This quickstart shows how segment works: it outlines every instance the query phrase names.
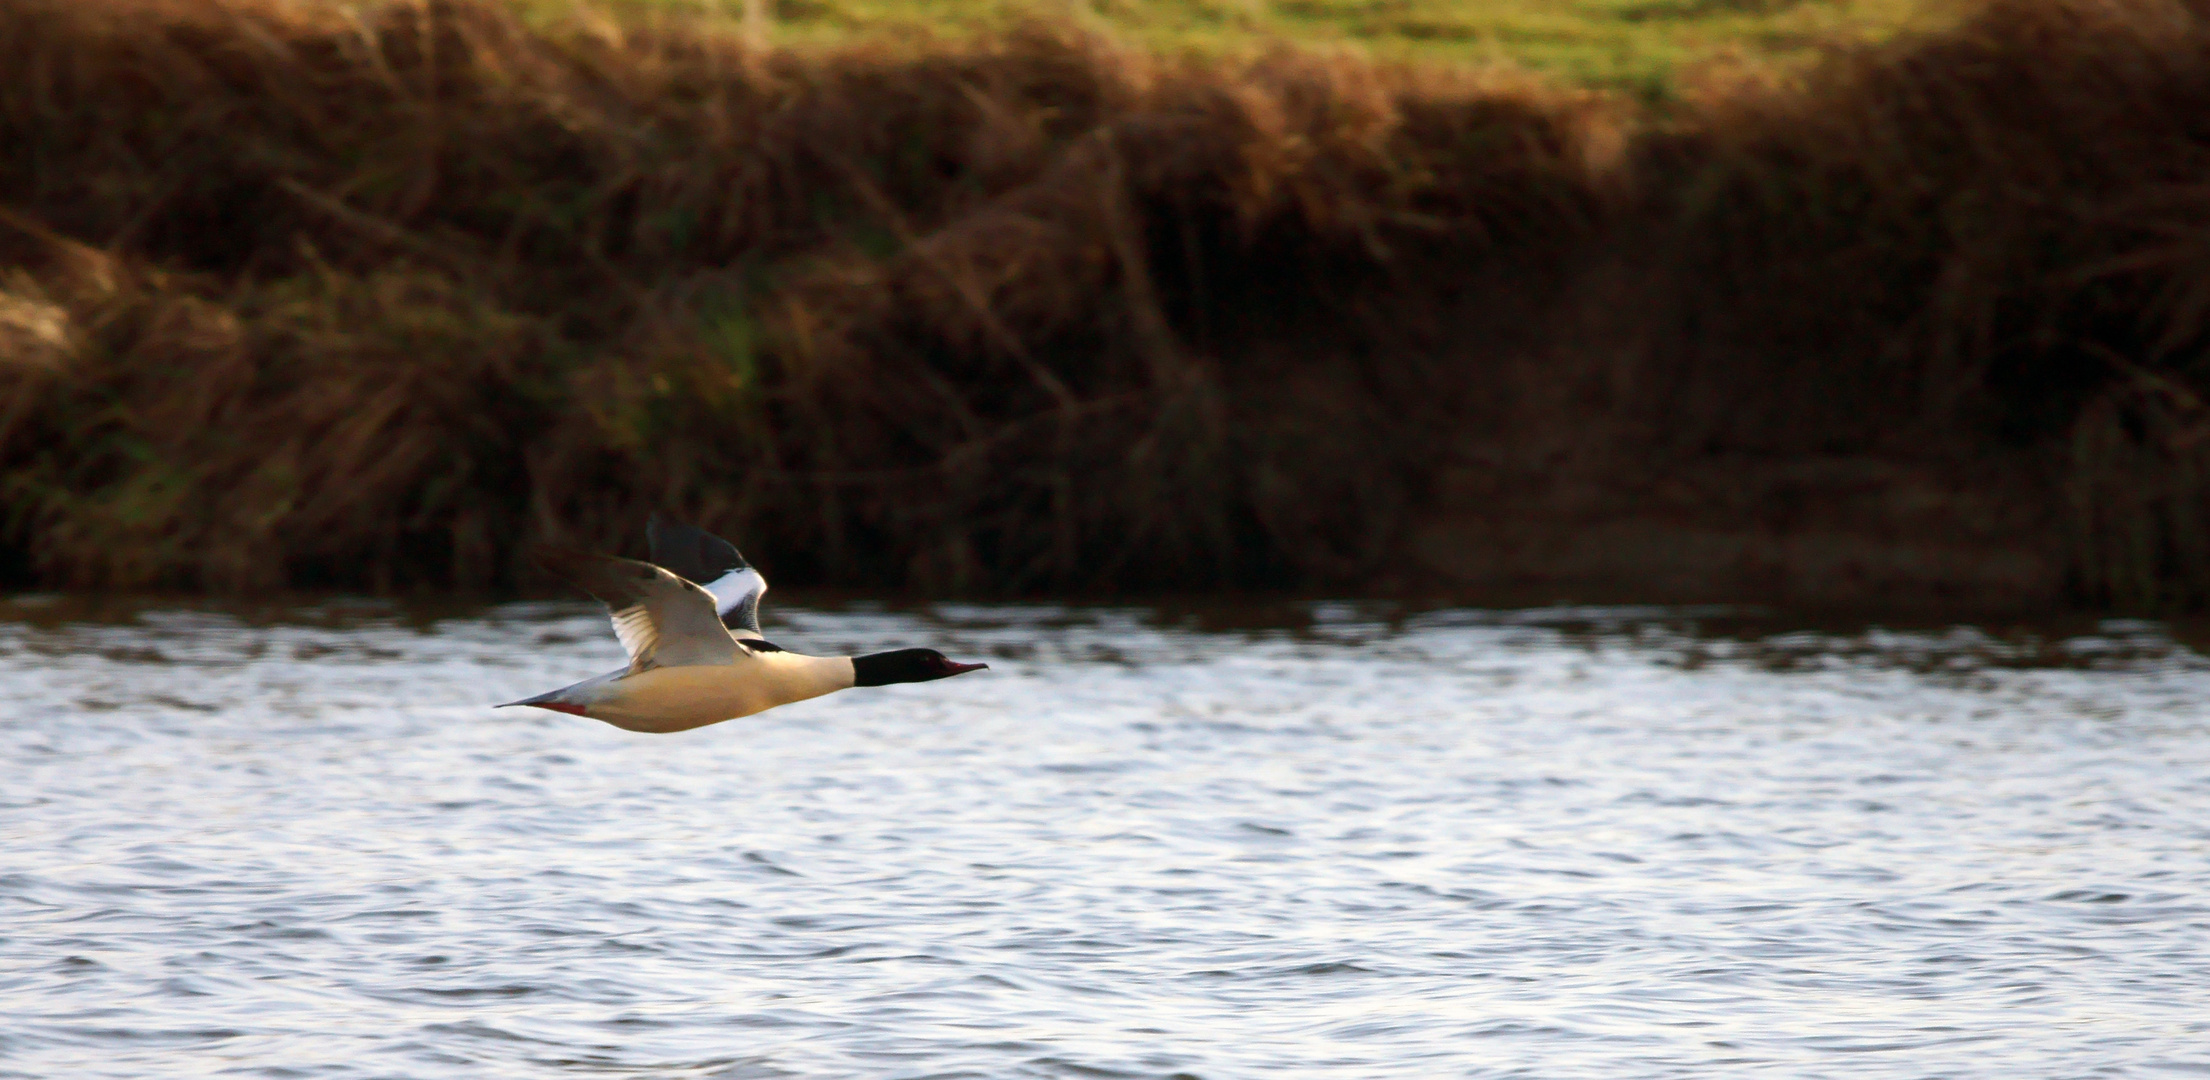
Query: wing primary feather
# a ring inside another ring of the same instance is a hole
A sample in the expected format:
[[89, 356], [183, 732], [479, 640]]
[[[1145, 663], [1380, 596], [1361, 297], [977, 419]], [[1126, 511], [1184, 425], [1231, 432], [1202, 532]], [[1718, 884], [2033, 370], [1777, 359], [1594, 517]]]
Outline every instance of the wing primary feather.
[[734, 644], [715, 612], [712, 597], [703, 588], [657, 566], [632, 560], [572, 551], [554, 550], [539, 554], [545, 567], [606, 603], [617, 636], [630, 656], [632, 673], [658, 666], [687, 666], [734, 663], [736, 658]]

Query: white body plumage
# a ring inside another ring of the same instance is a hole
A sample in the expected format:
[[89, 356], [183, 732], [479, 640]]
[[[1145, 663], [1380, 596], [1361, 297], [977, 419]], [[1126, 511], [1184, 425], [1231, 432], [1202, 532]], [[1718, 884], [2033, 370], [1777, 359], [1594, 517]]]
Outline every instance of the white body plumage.
[[908, 649], [857, 657], [818, 657], [789, 652], [766, 641], [759, 630], [756, 611], [768, 584], [732, 545], [703, 531], [656, 517], [649, 528], [654, 563], [572, 552], [548, 552], [546, 564], [607, 603], [616, 634], [632, 658], [627, 668], [509, 704], [531, 706], [598, 719], [632, 732], [667, 733], [688, 730], [853, 687], [935, 680], [988, 666], [953, 663], [934, 650]]

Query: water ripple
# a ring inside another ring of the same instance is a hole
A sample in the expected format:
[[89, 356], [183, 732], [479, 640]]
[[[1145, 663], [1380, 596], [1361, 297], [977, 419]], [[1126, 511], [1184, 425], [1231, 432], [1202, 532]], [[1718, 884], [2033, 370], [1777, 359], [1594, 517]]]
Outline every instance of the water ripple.
[[2156, 624], [1842, 631], [1727, 625], [1728, 612], [1657, 609], [1414, 612], [1345, 603], [1251, 613], [965, 605], [918, 611], [785, 609], [776, 640], [820, 653], [923, 643], [993, 659], [990, 675], [843, 695], [680, 736], [644, 738], [571, 717], [484, 709], [619, 662], [602, 617], [579, 605], [533, 604], [442, 616], [357, 601], [258, 613], [49, 602], [0, 621], [7, 709], [0, 727], [0, 1077], [831, 1077], [2032, 1076], [2210, 1071], [2210, 663]]

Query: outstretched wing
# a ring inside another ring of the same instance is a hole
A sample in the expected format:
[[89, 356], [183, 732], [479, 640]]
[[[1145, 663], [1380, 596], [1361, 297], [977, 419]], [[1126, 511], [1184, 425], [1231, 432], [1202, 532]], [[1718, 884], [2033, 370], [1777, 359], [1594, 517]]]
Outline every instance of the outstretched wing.
[[758, 606], [768, 587], [765, 579], [731, 543], [695, 527], [657, 513], [647, 523], [652, 562], [681, 577], [700, 584], [713, 596], [715, 609], [730, 634], [741, 639], [762, 637], [758, 619]]
[[703, 588], [656, 565], [578, 551], [544, 551], [539, 558], [548, 569], [585, 590], [608, 605], [616, 635], [631, 657], [630, 674], [656, 667], [723, 665], [736, 663], [737, 649], [716, 614], [713, 598]]

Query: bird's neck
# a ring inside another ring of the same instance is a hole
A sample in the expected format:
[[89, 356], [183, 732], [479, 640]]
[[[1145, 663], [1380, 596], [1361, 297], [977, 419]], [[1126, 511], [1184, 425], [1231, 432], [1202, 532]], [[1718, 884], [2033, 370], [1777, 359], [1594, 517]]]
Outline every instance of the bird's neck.
[[855, 675], [855, 657], [823, 657], [784, 652], [768, 654], [759, 658], [774, 674], [772, 678], [809, 697], [857, 686]]

